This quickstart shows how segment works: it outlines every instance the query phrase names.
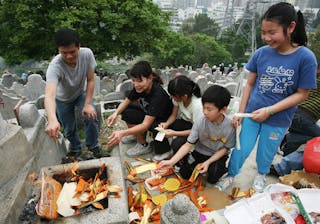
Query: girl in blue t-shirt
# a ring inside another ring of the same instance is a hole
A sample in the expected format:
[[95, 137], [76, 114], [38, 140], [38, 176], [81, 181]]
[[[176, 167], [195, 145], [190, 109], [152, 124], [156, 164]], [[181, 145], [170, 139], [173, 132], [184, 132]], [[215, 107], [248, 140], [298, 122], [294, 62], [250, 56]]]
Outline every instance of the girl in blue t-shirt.
[[260, 48], [254, 53], [246, 66], [249, 73], [246, 85], [244, 90], [239, 109], [239, 113], [251, 113], [252, 117], [249, 118], [233, 117], [233, 125], [237, 126], [241, 124], [241, 130], [239, 138], [239, 143], [232, 153], [229, 164], [227, 176], [222, 178], [217, 184], [218, 188], [223, 189], [227, 188], [233, 181], [235, 176], [239, 173], [243, 164], [254, 148], [257, 143], [257, 151], [256, 158], [258, 173], [253, 182], [253, 188], [260, 193], [265, 188], [266, 176], [269, 172], [270, 166], [280, 144], [290, 124], [298, 104], [306, 99], [309, 93], [309, 89], [316, 88], [316, 75], [317, 63], [314, 54], [305, 46], [307, 42], [307, 36], [305, 31], [303, 15], [300, 10], [296, 10], [290, 3], [281, 2], [270, 7], [263, 16], [261, 22], [261, 35], [262, 39], [267, 45]]

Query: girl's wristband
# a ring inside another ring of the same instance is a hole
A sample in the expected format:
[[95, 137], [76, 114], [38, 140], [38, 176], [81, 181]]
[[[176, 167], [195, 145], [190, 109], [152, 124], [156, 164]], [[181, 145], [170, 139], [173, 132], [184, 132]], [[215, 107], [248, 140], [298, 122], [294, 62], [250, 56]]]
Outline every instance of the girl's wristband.
[[270, 105], [268, 108], [268, 111], [270, 116], [273, 115], [274, 115], [274, 114]]

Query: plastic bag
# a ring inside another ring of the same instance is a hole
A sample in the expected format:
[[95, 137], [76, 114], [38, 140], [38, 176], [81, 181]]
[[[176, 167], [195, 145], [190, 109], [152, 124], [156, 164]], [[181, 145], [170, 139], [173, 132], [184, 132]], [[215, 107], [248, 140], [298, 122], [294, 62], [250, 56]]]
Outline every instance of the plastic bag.
[[320, 137], [315, 137], [307, 142], [306, 145], [304, 152], [303, 161], [303, 165], [306, 172], [320, 174]]
[[60, 193], [62, 189], [62, 185], [51, 177], [47, 175], [44, 173], [42, 173], [41, 194], [40, 199], [36, 207], [36, 211], [39, 216], [48, 219], [55, 219], [59, 217], [59, 215], [57, 211], [57, 205], [56, 203]]

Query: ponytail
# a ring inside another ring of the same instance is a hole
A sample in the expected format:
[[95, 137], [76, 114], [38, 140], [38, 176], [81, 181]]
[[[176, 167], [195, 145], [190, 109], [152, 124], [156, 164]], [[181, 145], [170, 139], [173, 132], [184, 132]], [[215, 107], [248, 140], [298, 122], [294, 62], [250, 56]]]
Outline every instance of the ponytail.
[[276, 22], [283, 27], [284, 33], [287, 34], [287, 30], [293, 20], [296, 24], [296, 26], [294, 30], [291, 35], [291, 42], [300, 45], [306, 45], [307, 43], [307, 35], [305, 29], [305, 24], [303, 15], [299, 9], [296, 10], [293, 5], [290, 4], [285, 2], [281, 2], [271, 6], [265, 13], [262, 18], [261, 21], [263, 20]]
[[194, 83], [194, 86], [192, 91], [193, 95], [194, 95], [199, 98], [201, 97], [201, 91], [199, 85], [196, 83]]
[[301, 11], [299, 10], [298, 9], [297, 14], [296, 27], [292, 34], [291, 33], [291, 38], [293, 42], [299, 44], [297, 45], [301, 45], [306, 46], [307, 42], [307, 35], [305, 29], [305, 23], [303, 15]]

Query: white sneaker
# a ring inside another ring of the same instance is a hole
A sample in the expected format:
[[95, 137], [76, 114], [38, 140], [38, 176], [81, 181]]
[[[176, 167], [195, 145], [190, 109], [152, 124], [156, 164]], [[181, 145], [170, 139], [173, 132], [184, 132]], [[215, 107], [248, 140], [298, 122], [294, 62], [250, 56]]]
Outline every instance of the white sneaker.
[[169, 158], [172, 157], [173, 153], [173, 151], [171, 150], [167, 152], [162, 154], [158, 154], [154, 156], [152, 160], [155, 161], [161, 161]]
[[253, 189], [257, 192], [261, 192], [265, 189], [266, 185], [266, 175], [262, 174], [260, 174], [258, 173], [254, 180], [253, 187]]
[[130, 135], [122, 137], [121, 142], [124, 144], [129, 144], [135, 142], [136, 142], [136, 137], [133, 135]]
[[132, 157], [133, 157], [149, 153], [151, 152], [151, 148], [149, 147], [149, 143], [147, 146], [143, 146], [143, 145], [137, 142], [135, 146], [131, 148], [126, 151], [127, 156]]
[[234, 177], [228, 176], [223, 176], [225, 177], [221, 177], [220, 179], [214, 186], [220, 190], [220, 191], [224, 191], [233, 183]]

